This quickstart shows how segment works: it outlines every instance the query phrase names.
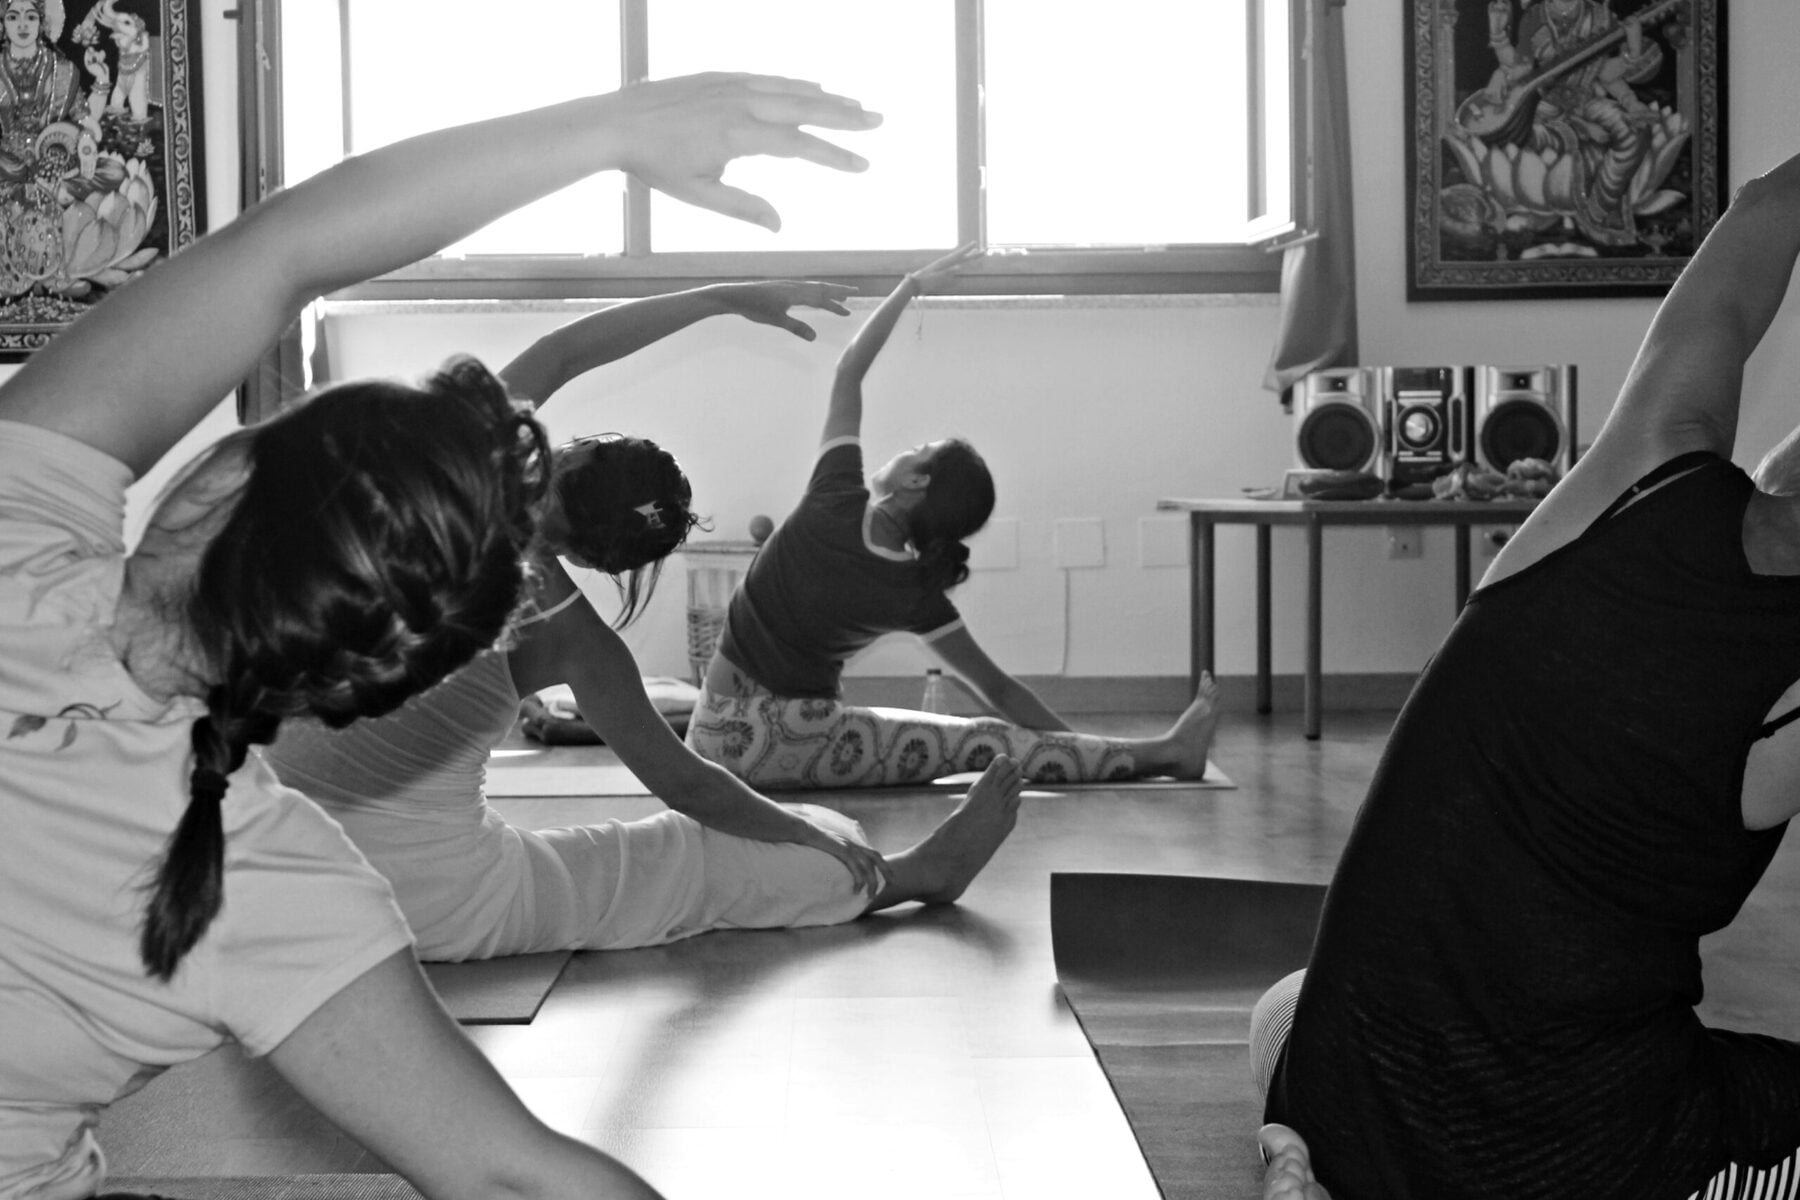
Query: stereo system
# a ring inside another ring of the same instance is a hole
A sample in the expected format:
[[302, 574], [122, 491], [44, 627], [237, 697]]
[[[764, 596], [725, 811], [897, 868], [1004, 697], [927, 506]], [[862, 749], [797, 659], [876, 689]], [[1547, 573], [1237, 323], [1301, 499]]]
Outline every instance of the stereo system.
[[1530, 457], [1550, 463], [1561, 475], [1574, 466], [1577, 425], [1576, 367], [1572, 365], [1498, 366], [1376, 366], [1326, 369], [1312, 372], [1294, 384], [1289, 407], [1294, 412], [1297, 465], [1307, 468], [1368, 473], [1382, 478], [1392, 492], [1414, 491], [1465, 462], [1502, 472], [1514, 461]]

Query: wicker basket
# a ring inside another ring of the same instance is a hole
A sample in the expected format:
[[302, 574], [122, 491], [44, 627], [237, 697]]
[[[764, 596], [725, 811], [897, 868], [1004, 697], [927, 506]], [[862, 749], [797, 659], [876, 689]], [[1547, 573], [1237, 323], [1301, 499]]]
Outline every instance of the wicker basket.
[[687, 544], [682, 551], [687, 560], [688, 576], [687, 612], [687, 653], [694, 684], [701, 685], [723, 630], [729, 601], [756, 553], [756, 543], [718, 541]]
[[723, 630], [726, 617], [726, 609], [698, 609], [690, 607], [687, 612], [687, 651], [694, 682], [698, 686], [703, 680]]

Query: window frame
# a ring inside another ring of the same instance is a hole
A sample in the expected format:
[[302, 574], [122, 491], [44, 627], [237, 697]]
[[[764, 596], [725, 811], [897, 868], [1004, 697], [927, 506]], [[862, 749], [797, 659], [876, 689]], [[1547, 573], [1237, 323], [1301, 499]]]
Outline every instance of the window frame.
[[[1160, 246], [1009, 246], [961, 270], [942, 287], [946, 295], [1216, 294], [1278, 292], [1282, 247], [1311, 236], [1308, 25], [1311, 0], [1244, 0], [1251, 34], [1247, 40], [1250, 131], [1249, 205], [1258, 204], [1266, 177], [1267, 115], [1263, 102], [1265, 5], [1286, 5], [1290, 32], [1289, 82], [1292, 218], [1257, 230], [1263, 240], [1245, 244], [1195, 244]], [[594, 255], [483, 255], [425, 260], [331, 294], [332, 301], [383, 301], [631, 298], [725, 280], [804, 277], [848, 284], [866, 293], [885, 293], [904, 273], [949, 248], [925, 246], [915, 250], [650, 252], [650, 188], [629, 176], [626, 180], [623, 253]], [[240, 137], [246, 169], [243, 202], [250, 204], [282, 186], [280, 6], [285, 0], [240, 0]], [[984, 243], [982, 182], [981, 45], [982, 0], [955, 0], [958, 240]], [[627, 81], [648, 78], [648, 0], [620, 0], [622, 76]], [[337, 0], [340, 28], [347, 28], [350, 0]], [[340, 87], [347, 91], [347, 72], [339, 71]]]

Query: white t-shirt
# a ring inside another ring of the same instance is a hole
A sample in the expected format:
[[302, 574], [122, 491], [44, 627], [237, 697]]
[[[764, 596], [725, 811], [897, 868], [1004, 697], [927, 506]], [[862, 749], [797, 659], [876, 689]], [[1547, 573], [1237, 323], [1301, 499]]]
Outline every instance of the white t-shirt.
[[227, 844], [223, 909], [168, 984], [148, 976], [137, 951], [146, 886], [187, 801], [190, 724], [205, 709], [197, 700], [155, 701], [138, 688], [106, 642], [123, 578], [123, 495], [131, 476], [125, 465], [81, 443], [32, 426], [0, 421], [0, 1200], [90, 1196], [103, 1179], [104, 1165], [91, 1131], [100, 1109], [167, 1066], [199, 1056], [231, 1037], [256, 1056], [270, 1051], [335, 992], [411, 941], [389, 889], [329, 818], [298, 793], [283, 787], [257, 754], [233, 775], [223, 807]]

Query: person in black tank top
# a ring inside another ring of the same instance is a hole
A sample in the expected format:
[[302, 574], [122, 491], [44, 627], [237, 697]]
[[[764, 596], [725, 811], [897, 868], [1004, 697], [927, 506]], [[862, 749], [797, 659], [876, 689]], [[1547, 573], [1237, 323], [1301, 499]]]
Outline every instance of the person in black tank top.
[[1264, 999], [1252, 1037], [1267, 1084], [1265, 1198], [1377, 1200], [1468, 1198], [1793, 1196], [1800, 1185], [1800, 1044], [1702, 1025], [1699, 938], [1729, 924], [1769, 863], [1800, 793], [1800, 505], [1774, 477], [1792, 455], [1772, 453], [1755, 481], [1731, 463], [1743, 364], [1774, 320], [1800, 253], [1800, 158], [1744, 186], [1661, 307], [1597, 442], [1504, 548], [1403, 706], [1330, 888], [1309, 966]]

